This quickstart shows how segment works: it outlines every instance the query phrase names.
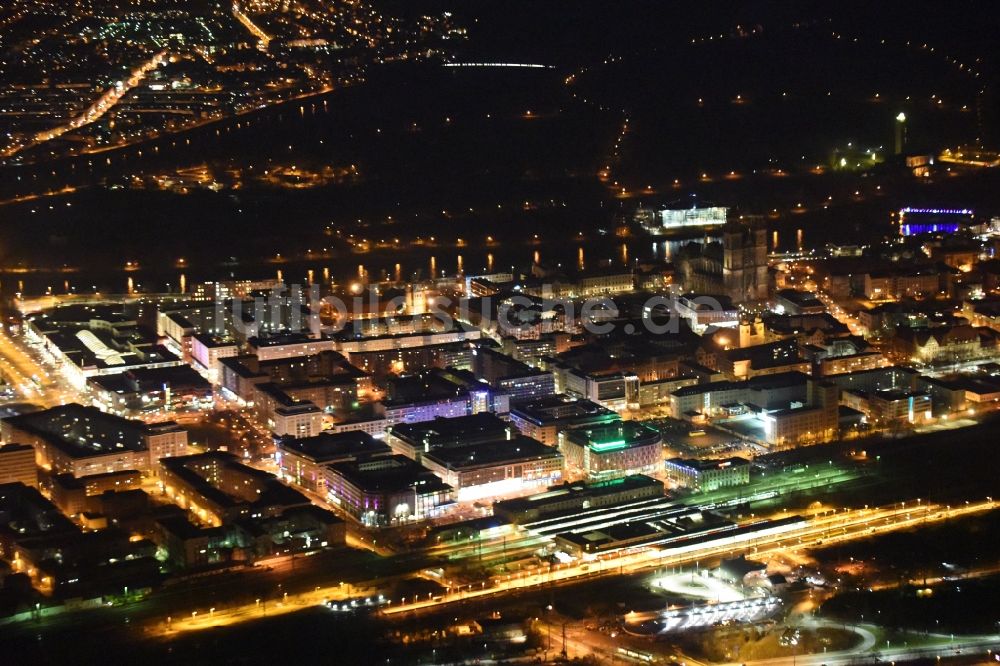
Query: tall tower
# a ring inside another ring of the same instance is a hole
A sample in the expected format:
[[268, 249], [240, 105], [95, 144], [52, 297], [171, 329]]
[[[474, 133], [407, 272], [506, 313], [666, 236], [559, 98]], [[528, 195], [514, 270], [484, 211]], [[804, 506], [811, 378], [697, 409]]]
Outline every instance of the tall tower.
[[730, 222], [723, 229], [723, 283], [726, 294], [736, 303], [767, 300], [769, 293], [766, 230], [761, 224], [746, 224]]
[[895, 140], [894, 151], [895, 155], [901, 155], [903, 152], [905, 141], [905, 128], [906, 116], [904, 112], [900, 112], [895, 118]]

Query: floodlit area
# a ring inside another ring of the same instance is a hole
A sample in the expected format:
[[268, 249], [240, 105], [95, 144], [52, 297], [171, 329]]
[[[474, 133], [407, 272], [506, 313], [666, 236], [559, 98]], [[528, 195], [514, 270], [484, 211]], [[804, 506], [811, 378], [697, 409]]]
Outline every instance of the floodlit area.
[[692, 570], [688, 572], [674, 573], [656, 577], [651, 581], [651, 585], [670, 594], [719, 603], [742, 601], [746, 596], [743, 589], [716, 577], [709, 575], [704, 569], [700, 572]]
[[644, 621], [637, 625], [626, 624], [626, 631], [632, 630], [636, 633], [667, 633], [734, 623], [758, 622], [775, 614], [781, 608], [781, 601], [775, 597], [764, 598], [744, 599], [728, 602], [703, 604], [698, 604], [683, 608], [671, 608], [656, 614], [656, 617]]

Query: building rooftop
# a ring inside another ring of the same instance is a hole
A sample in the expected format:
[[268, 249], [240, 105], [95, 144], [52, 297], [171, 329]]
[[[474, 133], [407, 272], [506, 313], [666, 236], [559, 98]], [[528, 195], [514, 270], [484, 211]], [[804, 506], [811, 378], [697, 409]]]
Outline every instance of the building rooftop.
[[584, 427], [566, 431], [565, 436], [567, 440], [575, 444], [588, 447], [596, 453], [604, 453], [636, 446], [643, 446], [661, 442], [660, 431], [635, 421], [618, 421], [620, 422], [591, 427]]
[[[164, 470], [174, 475], [206, 499], [223, 508], [229, 508], [245, 504], [249, 506], [292, 506], [309, 504], [310, 500], [298, 491], [282, 483], [273, 474], [244, 465], [232, 454], [220, 452], [211, 452], [170, 458], [164, 458], [159, 461]], [[226, 485], [225, 476], [222, 472], [228, 473], [230, 479], [240, 479], [231, 486]], [[253, 500], [245, 499], [252, 492]], [[240, 490], [244, 492], [243, 496], [239, 495]]]
[[479, 413], [477, 414], [452, 418], [437, 418], [433, 420], [409, 424], [398, 424], [389, 429], [390, 434], [411, 444], [421, 443], [432, 449], [435, 448], [509, 439], [511, 426], [491, 413]]
[[495, 503], [495, 507], [499, 507], [508, 513], [517, 513], [551, 504], [560, 504], [573, 497], [579, 498], [581, 502], [588, 498], [594, 498], [611, 495], [629, 490], [653, 486], [659, 486], [662, 495], [663, 482], [645, 475], [631, 475], [614, 479], [589, 483], [567, 483], [549, 488], [548, 490], [525, 497], [503, 500]]
[[375, 439], [367, 433], [360, 430], [340, 433], [322, 433], [312, 437], [300, 438], [284, 437], [279, 439], [277, 443], [278, 448], [291, 452], [309, 459], [317, 463], [322, 463], [349, 458], [387, 454], [392, 450], [387, 445]]
[[71, 457], [76, 458], [104, 455], [124, 450], [136, 451], [145, 450], [144, 436], [148, 434], [182, 430], [181, 426], [171, 421], [154, 424], [147, 424], [141, 421], [128, 419], [104, 412], [94, 407], [71, 403], [36, 412], [9, 417], [5, 420], [12, 426], [41, 438]]
[[365, 461], [348, 461], [329, 464], [329, 469], [352, 485], [367, 493], [394, 492], [416, 487], [420, 487], [420, 492], [434, 492], [451, 489], [441, 479], [415, 461], [401, 455], [393, 455]]
[[204, 346], [210, 348], [237, 346], [236, 342], [230, 338], [220, 336], [208, 333], [197, 333], [192, 337], [198, 341]]
[[168, 385], [173, 389], [188, 389], [211, 390], [211, 384], [200, 374], [188, 365], [178, 365], [155, 368], [134, 368], [121, 373], [109, 375], [100, 375], [90, 378], [91, 382], [110, 392], [121, 393], [158, 391]]
[[568, 425], [617, 421], [619, 417], [616, 412], [586, 399], [576, 399], [564, 394], [558, 394], [550, 396], [519, 402], [511, 408], [511, 413], [539, 425]]
[[790, 371], [754, 377], [748, 380], [740, 381], [732, 381], [726, 380], [682, 387], [671, 393], [680, 397], [700, 394], [717, 391], [745, 389], [756, 390], [772, 390], [802, 385], [806, 384], [810, 378], [805, 374], [798, 371]]
[[556, 448], [545, 445], [529, 437], [517, 436], [510, 440], [483, 443], [451, 448], [441, 448], [424, 454], [425, 459], [442, 465], [450, 469], [457, 470], [491, 466], [526, 461], [545, 459], [561, 459], [562, 455]]
[[816, 297], [815, 293], [802, 290], [792, 289], [782, 289], [775, 295], [801, 308], [825, 308], [824, 304]]
[[751, 464], [750, 461], [739, 457], [732, 457], [725, 459], [694, 459], [672, 458], [667, 461], [667, 463], [675, 466], [687, 468], [699, 472], [743, 466]]

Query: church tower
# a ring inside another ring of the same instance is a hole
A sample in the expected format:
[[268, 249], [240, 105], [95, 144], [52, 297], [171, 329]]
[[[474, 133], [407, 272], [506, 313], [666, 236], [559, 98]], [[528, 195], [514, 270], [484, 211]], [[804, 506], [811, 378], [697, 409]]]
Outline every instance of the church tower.
[[736, 303], [760, 301], [766, 300], [769, 296], [767, 249], [766, 229], [761, 224], [751, 223], [730, 222], [725, 225], [722, 232], [723, 254], [723, 283], [726, 294]]

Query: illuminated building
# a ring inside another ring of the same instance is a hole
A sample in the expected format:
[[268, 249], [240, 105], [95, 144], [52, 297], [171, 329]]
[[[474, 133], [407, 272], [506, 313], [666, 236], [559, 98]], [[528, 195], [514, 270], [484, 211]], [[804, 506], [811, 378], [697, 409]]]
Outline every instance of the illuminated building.
[[268, 412], [266, 423], [271, 432], [276, 436], [288, 436], [300, 438], [317, 436], [323, 429], [323, 413], [314, 403], [306, 401], [294, 401], [288, 404], [276, 406]]
[[84, 532], [63, 514], [35, 488], [18, 483], [0, 484], [0, 552], [11, 561], [14, 572], [27, 575], [36, 589], [47, 595], [57, 594], [64, 598], [81, 595], [121, 594], [123, 585], [147, 584], [159, 575], [159, 564], [154, 557], [157, 548], [150, 540], [132, 539], [126, 530], [110, 529]]
[[972, 326], [979, 327], [986, 327], [996, 331], [1000, 332], [1000, 300], [993, 299], [985, 300], [967, 300], [962, 303], [962, 316], [966, 318]]
[[763, 376], [744, 381], [721, 381], [682, 387], [671, 394], [671, 416], [676, 419], [690, 419], [696, 416], [713, 417], [729, 413], [733, 405], [742, 404], [751, 404], [763, 409], [775, 409], [788, 406], [793, 403], [804, 403], [808, 394], [808, 376], [800, 372], [785, 372], [776, 374]]
[[675, 311], [679, 317], [687, 322], [692, 331], [701, 334], [708, 326], [734, 328], [739, 325], [739, 311], [728, 296], [687, 293], [676, 299], [674, 306]]
[[859, 391], [849, 390], [844, 392], [842, 398], [843, 404], [864, 413], [871, 423], [884, 427], [892, 424], [905, 422], [911, 424], [924, 422], [932, 417], [932, 399], [929, 393], [922, 391], [912, 391], [900, 389], [885, 389], [868, 393]]
[[543, 358], [555, 356], [560, 350], [556, 334], [545, 334], [537, 339], [529, 340], [522, 340], [512, 337], [506, 337], [501, 342], [503, 353], [525, 364], [539, 366]]
[[181, 507], [191, 512], [203, 523], [217, 526], [242, 518], [260, 519], [279, 516], [289, 508], [311, 506], [311, 501], [300, 492], [282, 483], [272, 474], [244, 465], [231, 453], [213, 452], [163, 459], [159, 462], [163, 486], [167, 495]]
[[889, 362], [881, 352], [875, 350], [861, 338], [851, 336], [843, 338], [833, 338], [802, 345], [801, 350], [804, 357], [811, 361], [814, 376], [824, 376], [868, 370], [888, 366]]
[[824, 312], [819, 314], [786, 315], [769, 314], [762, 320], [758, 320], [747, 329], [744, 336], [744, 331], [748, 324], [741, 323], [740, 329], [741, 337], [739, 347], [749, 347], [793, 337], [805, 343], [818, 339], [838, 338], [850, 335], [850, 328], [828, 313]]
[[728, 208], [724, 207], [701, 207], [693, 206], [689, 208], [677, 208], [665, 209], [658, 211], [654, 219], [657, 225], [648, 225], [646, 229], [653, 233], [660, 233], [683, 228], [699, 228], [723, 225], [727, 222]]
[[397, 374], [427, 368], [447, 368], [468, 369], [472, 368], [474, 349], [469, 342], [460, 341], [434, 344], [365, 351], [355, 351], [349, 353], [351, 363], [377, 380], [391, 373]]
[[172, 421], [149, 424], [105, 413], [96, 408], [72, 403], [37, 412], [7, 418], [0, 421], [0, 431], [4, 441], [31, 444], [35, 449], [37, 463], [58, 473], [67, 473], [77, 477], [126, 470], [138, 470], [154, 474], [157, 470], [157, 461], [167, 457], [184, 455], [187, 451], [187, 431]]
[[700, 380], [696, 377], [683, 377], [681, 378], [670, 378], [640, 382], [638, 396], [639, 407], [658, 405], [669, 405], [671, 393], [681, 388], [698, 384]]
[[554, 393], [554, 379], [551, 372], [533, 367], [488, 347], [473, 348], [472, 368], [477, 378], [487, 382], [494, 389], [507, 395], [510, 402], [546, 396]]
[[795, 289], [783, 289], [776, 292], [775, 296], [776, 304], [776, 309], [779, 313], [792, 315], [813, 314], [820, 314], [826, 311], [826, 307], [813, 293]]
[[342, 433], [323, 432], [313, 436], [304, 438], [282, 437], [276, 441], [275, 459], [277, 463], [280, 477], [307, 489], [325, 494], [325, 466], [331, 463], [349, 461], [391, 454], [391, 449], [387, 445], [374, 439], [371, 435], [362, 431]]
[[206, 527], [193, 524], [183, 515], [170, 515], [159, 517], [155, 520], [152, 531], [152, 538], [165, 553], [167, 560], [172, 566], [183, 569], [235, 561], [252, 562], [260, 558], [316, 551], [323, 548], [343, 547], [346, 540], [346, 524], [332, 513], [314, 505], [289, 507], [276, 515], [246, 519], [223, 525]]
[[57, 362], [69, 382], [78, 389], [83, 389], [89, 377], [122, 373], [132, 369], [169, 367], [183, 364], [181, 360], [163, 346], [158, 344], [155, 336], [137, 324], [133, 316], [125, 313], [123, 307], [99, 304], [95, 305], [68, 305], [41, 311], [24, 318], [25, 336], [30, 340], [41, 343], [44, 348]]
[[374, 418], [360, 416], [333, 423], [327, 430], [333, 434], [353, 432], [363, 432], [368, 434], [377, 439], [381, 439], [385, 438], [389, 422], [383, 418]]
[[867, 298], [874, 301], [896, 300], [906, 298], [937, 295], [942, 289], [942, 273], [933, 267], [906, 271], [873, 271], [865, 274], [863, 291]]
[[602, 553], [610, 553], [632, 547], [654, 547], [677, 554], [714, 545], [727, 545], [732, 546], [771, 534], [779, 534], [799, 527], [804, 523], [800, 515], [776, 520], [765, 520], [738, 525], [709, 510], [698, 507], [678, 505], [676, 501], [665, 498], [645, 499], [597, 509], [587, 510], [560, 518], [545, 518], [523, 526], [531, 533], [551, 536], [560, 550], [574, 558], [589, 558]]
[[393, 425], [386, 434], [386, 442], [391, 448], [393, 453], [403, 455], [418, 462], [422, 461], [423, 454], [442, 448], [451, 448], [490, 442], [512, 440], [514, 428], [493, 414], [487, 413], [479, 413], [472, 415], [449, 418], [440, 418], [414, 423], [402, 423]]
[[222, 302], [234, 299], [243, 299], [251, 296], [256, 292], [269, 292], [284, 286], [281, 281], [274, 279], [266, 279], [262, 280], [236, 280], [198, 283], [192, 294], [192, 298], [197, 301], [205, 301]]
[[191, 353], [192, 337], [197, 334], [206, 334], [231, 339], [241, 346], [254, 337], [260, 339], [308, 330], [312, 338], [319, 338], [318, 318], [312, 315], [301, 292], [278, 290], [258, 299], [240, 298], [211, 301], [193, 300], [160, 303], [157, 312], [157, 333], [188, 359]]
[[257, 357], [258, 361], [265, 362], [274, 360], [315, 355], [325, 351], [335, 351], [336, 342], [332, 339], [316, 339], [309, 335], [302, 333], [285, 333], [266, 337], [252, 337], [247, 339], [247, 345], [249, 352]]
[[634, 421], [625, 421], [592, 427], [567, 430], [561, 433], [559, 447], [565, 456], [567, 465], [570, 469], [581, 472], [591, 479], [600, 479], [659, 472], [662, 459], [662, 441], [659, 431]]
[[642, 500], [663, 497], [664, 487], [662, 481], [643, 475], [630, 475], [622, 477], [588, 483], [565, 483], [551, 487], [543, 492], [525, 497], [496, 501], [493, 506], [493, 515], [517, 524], [530, 523], [552, 516], [571, 515], [588, 510], [607, 507], [613, 507]]
[[673, 458], [665, 462], [665, 467], [668, 479], [672, 482], [686, 488], [701, 491], [711, 491], [720, 488], [744, 485], [749, 484], [751, 463], [743, 458], [734, 457], [724, 460], [705, 460]]
[[506, 273], [496, 273], [480, 275], [467, 275], [465, 279], [465, 293], [471, 296], [488, 296], [497, 294], [503, 288], [509, 287], [514, 280], [514, 275], [508, 272]]
[[140, 413], [158, 410], [172, 410], [188, 408], [203, 408], [212, 406], [214, 399], [212, 386], [205, 378], [189, 366], [182, 365], [159, 368], [140, 368], [113, 375], [99, 375], [88, 380], [88, 387], [94, 394], [95, 400], [108, 410], [120, 414], [131, 412]]
[[457, 501], [469, 501], [493, 496], [522, 492], [535, 488], [548, 486], [558, 482], [562, 477], [564, 463], [562, 453], [529, 437], [518, 435], [513, 438], [453, 447], [440, 447], [421, 454], [422, 464], [454, 489]]
[[310, 385], [320, 390], [323, 386], [340, 387], [339, 396], [353, 391], [359, 395], [370, 388], [370, 379], [366, 373], [350, 364], [340, 353], [327, 351], [304, 357], [293, 357], [261, 361], [253, 354], [219, 359], [222, 387], [237, 397], [247, 402], [254, 401], [255, 386], [266, 383], [274, 384], [288, 393], [303, 399], [315, 400], [323, 407], [336, 405], [339, 398], [336, 390], [328, 396], [319, 393], [308, 395]]
[[8, 443], [0, 447], [0, 484], [15, 483], [22, 483], [28, 486], [38, 487], [38, 477], [35, 450], [32, 446], [15, 443]]
[[472, 400], [468, 394], [463, 393], [455, 396], [422, 400], [402, 401], [382, 401], [376, 404], [376, 413], [390, 426], [400, 423], [414, 423], [442, 417], [447, 418], [463, 416], [472, 413]]
[[399, 332], [397, 328], [391, 328], [395, 332], [381, 333], [355, 332], [349, 328], [335, 336], [337, 350], [350, 358], [353, 353], [393, 350], [433, 345], [437, 345], [476, 340], [482, 336], [478, 329], [467, 329], [455, 324], [450, 330], [436, 330], [422, 327], [418, 330]]
[[616, 422], [620, 419], [615, 412], [589, 400], [575, 398], [561, 394], [555, 395], [514, 405], [510, 413], [511, 421], [523, 435], [530, 437], [550, 446], [557, 446], [559, 442], [559, 433], [568, 428], [592, 426]]
[[630, 373], [614, 372], [586, 373], [576, 370], [570, 370], [561, 374], [562, 380], [562, 389], [569, 395], [589, 400], [612, 410], [622, 411], [632, 406], [638, 406], [639, 378], [635, 375]]
[[839, 425], [839, 390], [836, 385], [810, 379], [809, 386], [809, 394], [806, 405], [762, 412], [759, 417], [763, 425], [763, 441], [772, 446], [780, 447], [828, 442], [837, 437]]
[[903, 236], [913, 236], [938, 233], [951, 234], [955, 233], [964, 227], [971, 226], [974, 222], [975, 213], [972, 209], [962, 208], [927, 208], [905, 207], [898, 211], [899, 234]]
[[60, 474], [52, 477], [51, 497], [53, 502], [67, 515], [73, 515], [89, 510], [88, 498], [100, 495], [106, 492], [120, 492], [128, 490], [140, 489], [142, 480], [140, 471], [135, 470], [122, 471], [99, 474], [78, 478], [68, 474]]
[[925, 328], [905, 328], [898, 330], [893, 342], [896, 353], [907, 359], [927, 364], [942, 363], [953, 363], [972, 359], [982, 356], [985, 352], [993, 349], [996, 335], [991, 329], [978, 329], [968, 325], [940, 326]]
[[768, 273], [769, 265], [767, 255], [767, 230], [758, 220], [748, 224], [734, 222], [726, 224], [721, 231], [721, 242], [712, 242], [702, 245], [692, 243], [685, 247], [678, 263], [684, 286], [689, 292], [725, 295], [736, 303], [766, 301], [770, 293], [771, 281]]
[[582, 298], [631, 292], [635, 289], [635, 275], [631, 270], [609, 267], [591, 270], [567, 271], [561, 268], [549, 268], [535, 263], [532, 268], [533, 277], [520, 282], [514, 289], [521, 294], [541, 298]]
[[797, 339], [790, 339], [746, 347], [727, 349], [715, 353], [713, 358], [706, 357], [705, 363], [710, 366], [714, 360], [714, 367], [731, 379], [751, 379], [772, 374], [782, 374], [788, 372], [810, 373], [810, 363], [802, 357]]
[[214, 384], [220, 384], [220, 367], [218, 361], [223, 358], [238, 356], [239, 350], [235, 341], [208, 334], [199, 333], [192, 336], [190, 342], [190, 356], [195, 367], [206, 373], [210, 381]]
[[416, 423], [441, 417], [450, 418], [483, 412], [506, 413], [510, 407], [507, 394], [495, 390], [487, 383], [479, 380], [469, 371], [447, 368], [430, 370], [413, 375], [391, 378], [387, 385], [387, 399], [374, 403], [375, 415], [385, 419], [390, 426], [400, 423]]
[[[677, 377], [680, 373], [680, 355], [677, 348], [666, 348], [643, 336], [626, 335], [618, 338], [613, 336], [591, 343], [574, 346], [545, 361], [547, 367], [552, 370], [557, 391], [574, 393], [594, 400], [598, 392], [593, 379], [598, 383], [609, 381], [616, 372], [625, 380], [625, 387], [618, 386], [618, 398], [627, 397], [627, 402], [634, 403], [635, 382], [645, 382]], [[637, 320], [633, 325], [638, 331], [641, 324]], [[621, 327], [623, 322], [619, 321], [616, 326]]]
[[452, 501], [452, 488], [415, 461], [400, 455], [390, 455], [367, 460], [333, 463], [325, 467], [327, 500], [367, 527], [392, 526], [429, 518], [438, 514], [443, 506]]
[[866, 392], [872, 392], [880, 390], [901, 388], [908, 390], [916, 389], [920, 375], [918, 371], [907, 367], [897, 366], [889, 366], [882, 368], [855, 372], [824, 377], [823, 381], [835, 385], [842, 391], [852, 390]]

